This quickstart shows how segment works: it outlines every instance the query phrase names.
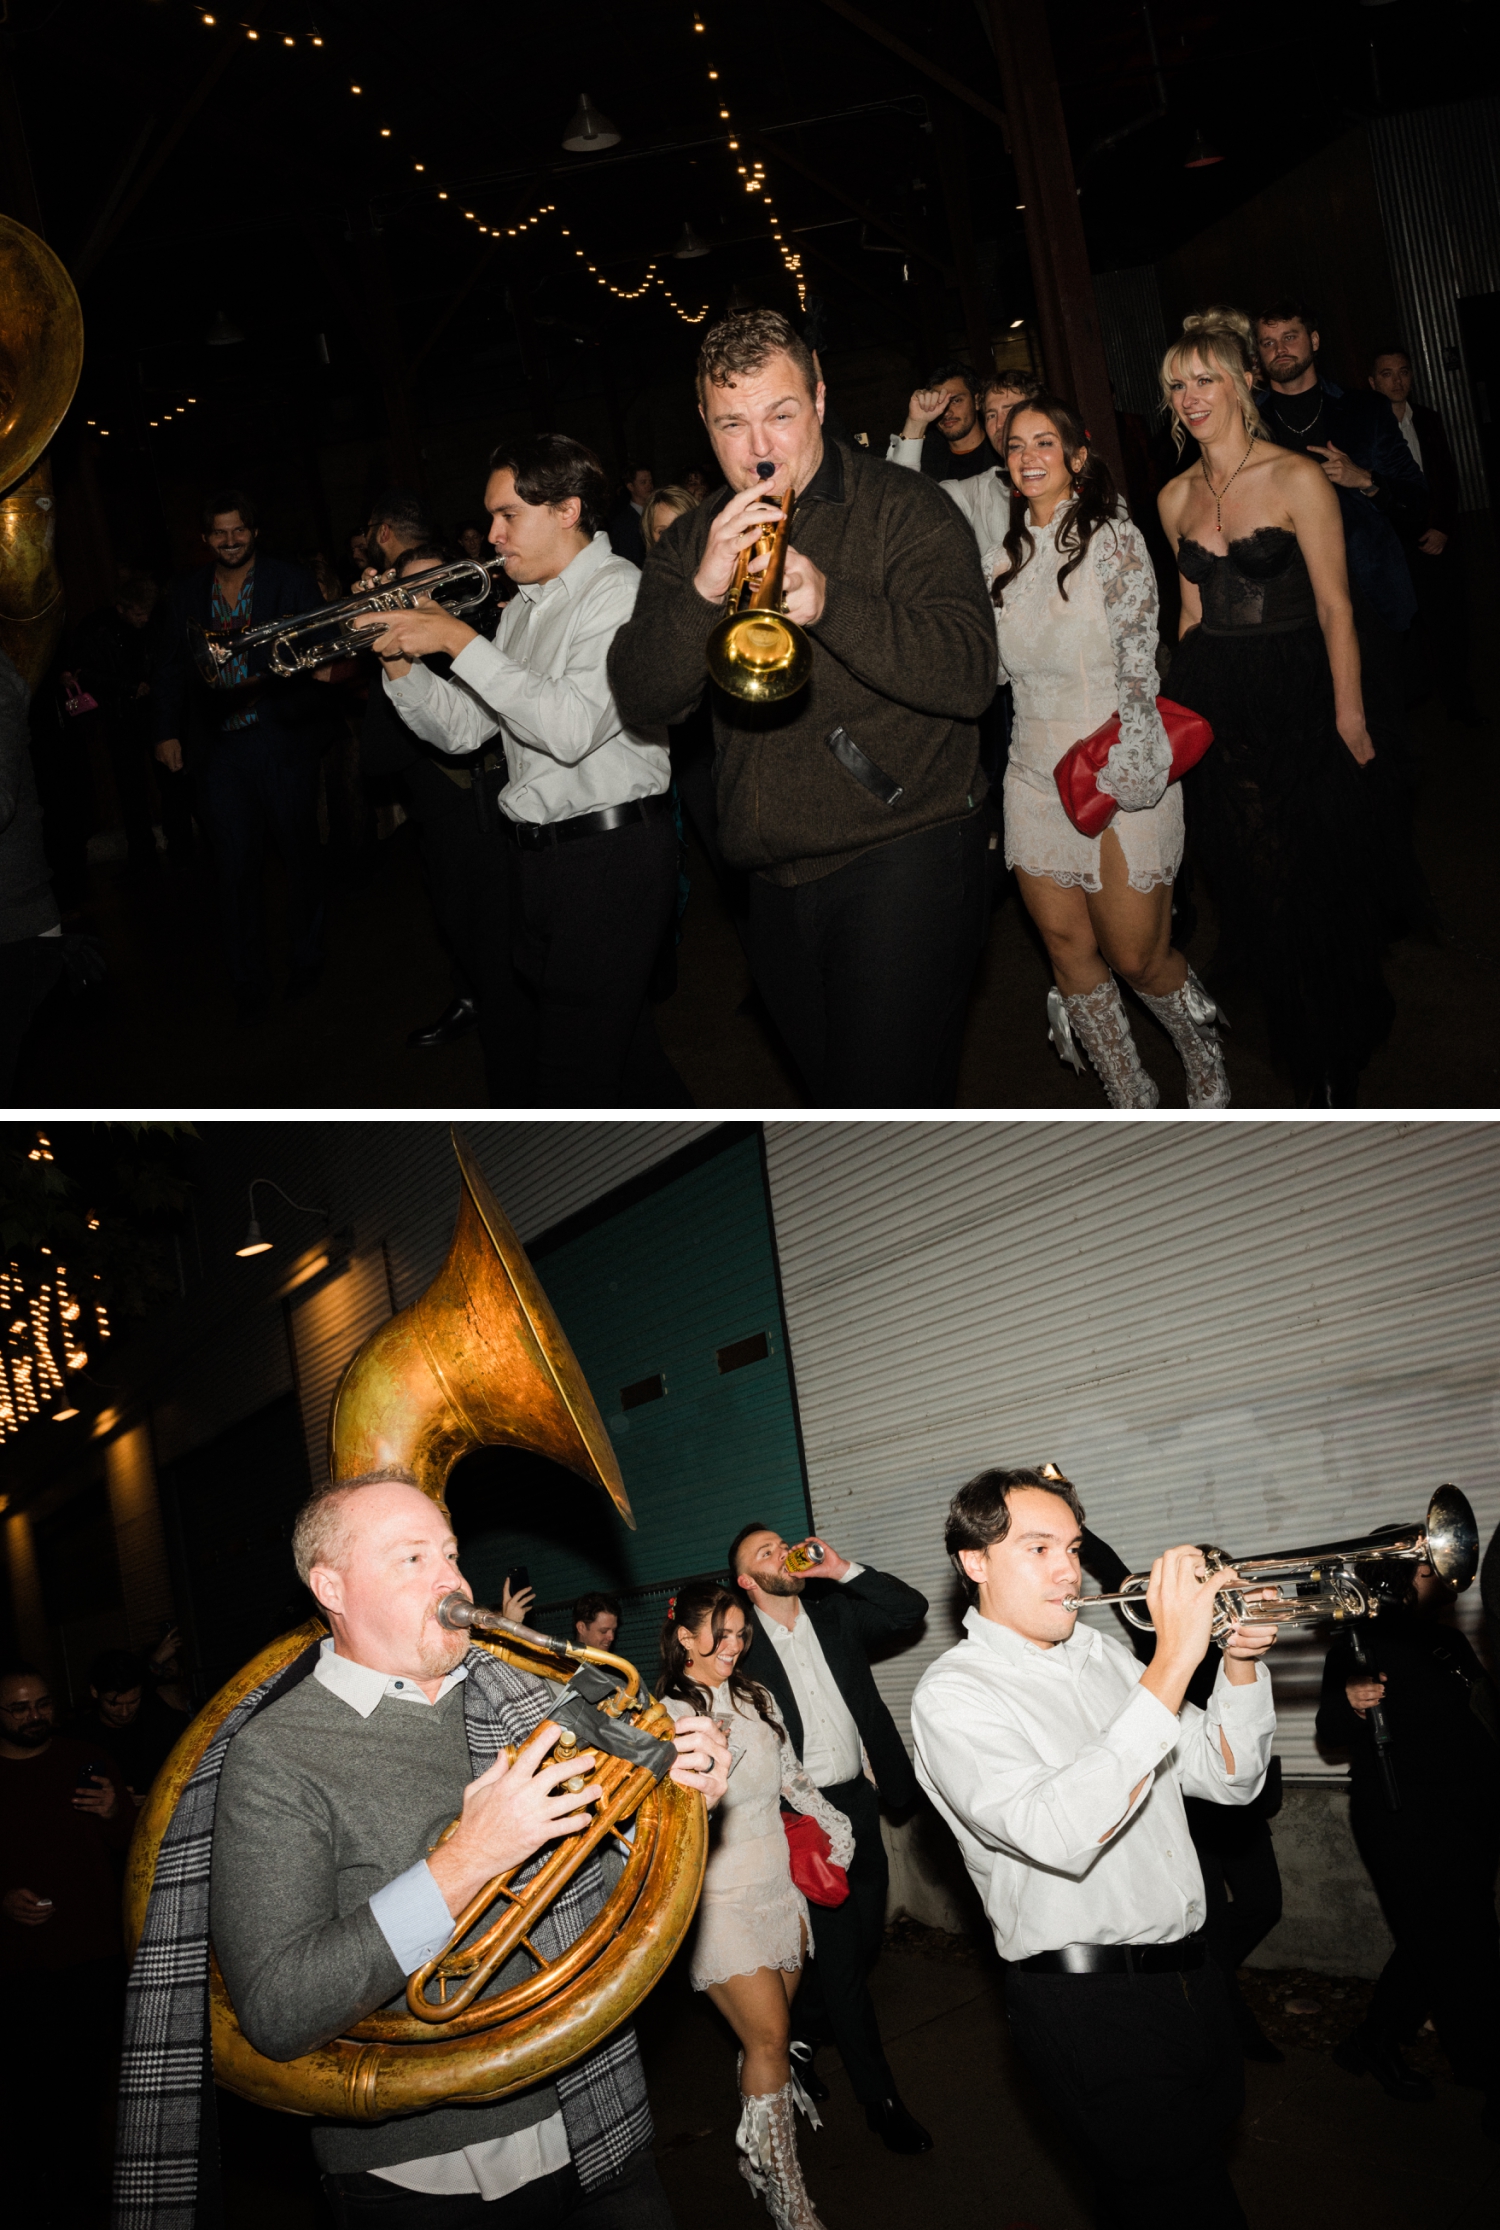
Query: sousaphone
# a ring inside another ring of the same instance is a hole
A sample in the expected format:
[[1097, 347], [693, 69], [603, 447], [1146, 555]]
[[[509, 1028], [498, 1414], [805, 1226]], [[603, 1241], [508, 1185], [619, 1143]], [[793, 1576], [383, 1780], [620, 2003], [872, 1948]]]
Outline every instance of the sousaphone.
[[[210, 1970], [214, 2079], [252, 2103], [302, 2114], [370, 2122], [455, 2101], [490, 2101], [552, 2077], [593, 2050], [632, 2014], [671, 1960], [691, 1921], [701, 1888], [708, 1834], [703, 1799], [636, 1760], [672, 1738], [672, 1722], [625, 1659], [556, 1641], [450, 1598], [457, 1623], [470, 1625], [473, 1642], [525, 1670], [576, 1687], [583, 1660], [619, 1737], [596, 1773], [606, 1793], [585, 1833], [562, 1841], [533, 1875], [498, 1876], [459, 1920], [447, 1951], [410, 1979], [404, 2008], [379, 2011], [323, 2047], [282, 2064], [258, 2054], [241, 2030], [216, 1964]], [[463, 1187], [448, 1259], [422, 1297], [383, 1325], [353, 1357], [335, 1397], [330, 1424], [330, 1475], [336, 1480], [399, 1464], [440, 1504], [451, 1468], [472, 1447], [502, 1445], [539, 1452], [602, 1488], [628, 1524], [634, 1523], [616, 1458], [584, 1376], [517, 1238], [473, 1160], [454, 1134]], [[163, 1835], [186, 1786], [231, 1711], [327, 1633], [316, 1617], [270, 1644], [206, 1705], [179, 1742], [144, 1806], [131, 1850], [126, 1893], [127, 1944], [132, 1956], [141, 1935]], [[481, 1994], [545, 1905], [594, 1848], [613, 1841], [625, 1863], [600, 1915], [566, 1952], [502, 1993]], [[499, 1912], [477, 1938], [471, 1933], [492, 1907]], [[575, 1742], [565, 1727], [557, 1754]]]
[[0, 645], [34, 690], [46, 673], [64, 622], [63, 592], [55, 555], [55, 502], [48, 446], [72, 403], [82, 367], [83, 325], [78, 295], [68, 272], [44, 240], [13, 219], [0, 215]]

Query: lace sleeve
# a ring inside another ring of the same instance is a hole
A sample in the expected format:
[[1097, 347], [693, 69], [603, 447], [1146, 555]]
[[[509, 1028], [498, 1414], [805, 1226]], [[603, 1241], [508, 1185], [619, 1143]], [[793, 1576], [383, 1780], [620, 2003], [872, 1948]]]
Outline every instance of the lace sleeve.
[[[996, 576], [1009, 562], [1003, 545], [996, 544], [985, 548], [980, 555], [986, 583], [992, 584]], [[998, 687], [1003, 688], [1011, 683], [1012, 678], [1004, 664], [1003, 650], [999, 650]], [[1000, 620], [1000, 612], [998, 606], [995, 610], [995, 621], [998, 647]]]
[[847, 1869], [853, 1855], [854, 1837], [848, 1817], [825, 1801], [797, 1759], [789, 1741], [782, 1746], [781, 1795], [798, 1812], [812, 1816], [828, 1835], [832, 1864]]
[[1096, 781], [1126, 812], [1143, 810], [1159, 803], [1170, 782], [1171, 746], [1157, 709], [1157, 598], [1154, 572], [1139, 529], [1122, 518], [1097, 533], [1094, 546], [1114, 656], [1121, 733]]

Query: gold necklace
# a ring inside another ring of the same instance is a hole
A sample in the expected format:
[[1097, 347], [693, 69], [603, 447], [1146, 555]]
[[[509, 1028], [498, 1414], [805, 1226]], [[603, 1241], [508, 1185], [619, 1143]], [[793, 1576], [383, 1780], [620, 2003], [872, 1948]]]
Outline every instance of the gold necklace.
[[1252, 438], [1240, 463], [1228, 477], [1222, 490], [1215, 490], [1209, 474], [1205, 456], [1200, 451], [1200, 463], [1205, 480], [1216, 501], [1216, 531], [1222, 535], [1222, 502], [1230, 487], [1253, 453], [1254, 442]]

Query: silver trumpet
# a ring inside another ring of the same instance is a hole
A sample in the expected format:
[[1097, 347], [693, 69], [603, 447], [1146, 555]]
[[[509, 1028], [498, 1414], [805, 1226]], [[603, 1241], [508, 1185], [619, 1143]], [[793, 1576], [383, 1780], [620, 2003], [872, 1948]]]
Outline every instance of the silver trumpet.
[[217, 686], [228, 662], [249, 652], [268, 648], [271, 671], [283, 679], [320, 667], [368, 646], [368, 636], [353, 625], [367, 615], [411, 609], [431, 601], [457, 615], [482, 606], [506, 572], [502, 560], [464, 559], [397, 583], [394, 568], [379, 576], [367, 591], [307, 613], [279, 617], [243, 631], [216, 629], [189, 620], [188, 631], [193, 658], [201, 677], [211, 686]]
[[[1480, 1536], [1468, 1498], [1447, 1483], [1434, 1492], [1422, 1524], [1383, 1527], [1366, 1536], [1267, 1556], [1236, 1558], [1213, 1546], [1201, 1546], [1206, 1580], [1232, 1567], [1238, 1583], [1219, 1592], [1211, 1634], [1222, 1649], [1237, 1623], [1292, 1625], [1330, 1619], [1338, 1623], [1378, 1612], [1382, 1602], [1392, 1600], [1391, 1579], [1380, 1567], [1425, 1562], [1460, 1590], [1468, 1586], [1478, 1568]], [[1119, 1592], [1064, 1599], [1066, 1609], [1115, 1605], [1138, 1630], [1153, 1630], [1145, 1599], [1149, 1573], [1130, 1574]]]

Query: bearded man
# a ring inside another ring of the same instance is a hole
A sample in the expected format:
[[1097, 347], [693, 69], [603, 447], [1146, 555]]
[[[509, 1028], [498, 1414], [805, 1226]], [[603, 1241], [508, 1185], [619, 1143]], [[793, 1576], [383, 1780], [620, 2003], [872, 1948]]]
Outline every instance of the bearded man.
[[[806, 1545], [822, 1552], [812, 1574], [787, 1569], [788, 1544], [775, 1529], [756, 1522], [742, 1528], [729, 1548], [729, 1573], [755, 1637], [749, 1675], [770, 1690], [802, 1765], [829, 1803], [851, 1820], [856, 1838], [846, 1903], [809, 1907], [814, 1950], [792, 2008], [792, 2051], [799, 2078], [816, 2101], [828, 2095], [812, 2064], [819, 2044], [835, 2043], [869, 2126], [894, 2153], [917, 2154], [931, 2149], [932, 2138], [901, 2101], [882, 2045], [868, 1986], [885, 1925], [888, 1870], [880, 1823], [881, 1800], [894, 1811], [908, 1808], [918, 1799], [917, 1783], [907, 1751], [870, 1672], [870, 1651], [912, 1631], [926, 1615], [927, 1599], [897, 1579], [843, 1558], [830, 1544], [815, 1538]], [[808, 1577], [834, 1583], [803, 1602]]]

